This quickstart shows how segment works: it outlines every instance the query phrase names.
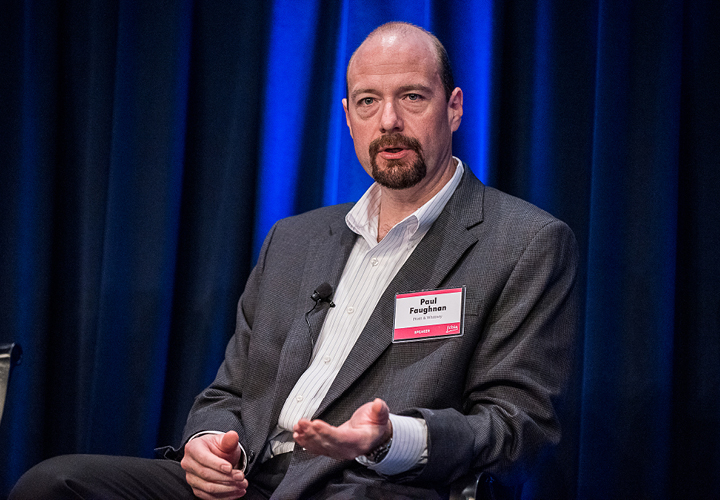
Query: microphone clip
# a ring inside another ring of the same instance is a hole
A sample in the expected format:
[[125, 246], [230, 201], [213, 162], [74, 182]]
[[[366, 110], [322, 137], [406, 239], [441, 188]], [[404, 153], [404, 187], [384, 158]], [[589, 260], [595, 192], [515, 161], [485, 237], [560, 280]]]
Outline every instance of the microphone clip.
[[312, 349], [314, 349], [314, 339], [313, 339], [311, 326], [309, 320], [309, 314], [317, 308], [320, 303], [327, 302], [331, 308], [336, 306], [330, 298], [333, 292], [332, 286], [325, 282], [316, 288], [316, 289], [310, 297], [315, 303], [311, 309], [305, 313], [305, 318], [308, 328], [308, 333]]
[[311, 296], [311, 300], [315, 301], [316, 306], [321, 302], [327, 302], [331, 307], [335, 307], [334, 302], [330, 298], [333, 292], [332, 286], [325, 282], [318, 286]]

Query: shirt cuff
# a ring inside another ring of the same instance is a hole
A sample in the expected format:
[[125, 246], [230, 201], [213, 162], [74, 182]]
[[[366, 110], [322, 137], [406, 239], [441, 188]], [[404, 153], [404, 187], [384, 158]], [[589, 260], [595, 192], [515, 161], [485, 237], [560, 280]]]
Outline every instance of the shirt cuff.
[[[242, 452], [238, 465], [234, 468], [241, 470], [244, 473], [247, 467], [247, 455], [242, 445], [239, 441], [238, 444]], [[188, 442], [198, 437], [209, 434], [223, 434], [225, 432], [208, 430], [209, 431], [201, 431], [191, 436], [188, 440]]]
[[392, 443], [386, 456], [378, 463], [371, 462], [364, 456], [356, 457], [357, 461], [380, 474], [388, 476], [399, 474], [410, 470], [427, 462], [427, 425], [424, 419], [390, 414], [393, 430]]

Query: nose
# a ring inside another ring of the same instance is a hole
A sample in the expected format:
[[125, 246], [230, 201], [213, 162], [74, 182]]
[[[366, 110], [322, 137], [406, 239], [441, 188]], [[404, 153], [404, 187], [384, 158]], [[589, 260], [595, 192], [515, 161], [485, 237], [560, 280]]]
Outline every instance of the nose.
[[391, 100], [385, 103], [382, 110], [380, 128], [381, 133], [388, 134], [386, 133], [398, 132], [402, 130], [403, 124], [400, 112], [395, 103]]

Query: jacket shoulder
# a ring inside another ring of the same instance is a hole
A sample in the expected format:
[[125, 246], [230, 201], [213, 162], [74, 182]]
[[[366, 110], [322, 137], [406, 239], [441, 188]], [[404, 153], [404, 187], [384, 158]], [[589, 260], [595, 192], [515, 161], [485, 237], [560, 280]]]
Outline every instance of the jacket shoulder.
[[323, 221], [332, 222], [336, 221], [339, 218], [344, 219], [345, 216], [355, 204], [353, 203], [345, 203], [343, 204], [333, 205], [322, 207], [289, 217], [283, 220], [293, 223], [315, 222], [315, 223]]
[[540, 228], [548, 224], [555, 222], [561, 222], [560, 220], [546, 211], [529, 202], [494, 188], [486, 186], [484, 208], [486, 219], [495, 220], [497, 224], [504, 225], [511, 225], [529, 228]]
[[276, 224], [276, 231], [309, 234], [314, 234], [327, 231], [328, 227], [345, 226], [344, 218], [355, 203], [346, 203], [344, 204], [328, 206], [315, 209], [279, 220]]
[[552, 249], [566, 249], [573, 254], [578, 254], [577, 242], [572, 230], [566, 223], [542, 209], [526, 201], [493, 188], [486, 187], [483, 210], [484, 216], [482, 224], [475, 226], [472, 230], [483, 243], [482, 247], [491, 254], [503, 254], [511, 260], [519, 259], [528, 248], [535, 242], [547, 250]]

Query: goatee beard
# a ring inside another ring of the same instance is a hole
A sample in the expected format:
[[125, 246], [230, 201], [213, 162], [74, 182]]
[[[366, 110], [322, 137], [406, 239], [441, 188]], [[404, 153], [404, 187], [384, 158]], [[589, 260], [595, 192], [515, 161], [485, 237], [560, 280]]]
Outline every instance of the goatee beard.
[[[379, 137], [370, 143], [369, 150], [373, 179], [380, 185], [390, 189], [399, 190], [410, 188], [418, 184], [426, 175], [427, 169], [422, 152], [422, 147], [417, 139], [398, 134]], [[417, 154], [414, 161], [410, 162], [404, 159], [392, 160], [385, 160], [385, 168], [378, 167], [377, 156], [381, 149], [394, 147], [412, 150]]]

